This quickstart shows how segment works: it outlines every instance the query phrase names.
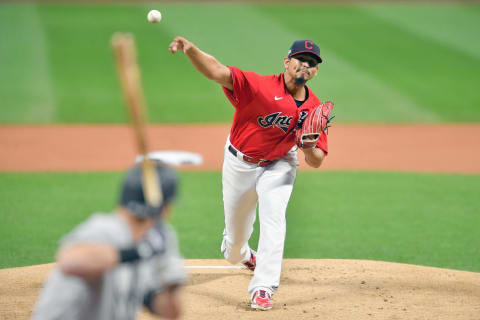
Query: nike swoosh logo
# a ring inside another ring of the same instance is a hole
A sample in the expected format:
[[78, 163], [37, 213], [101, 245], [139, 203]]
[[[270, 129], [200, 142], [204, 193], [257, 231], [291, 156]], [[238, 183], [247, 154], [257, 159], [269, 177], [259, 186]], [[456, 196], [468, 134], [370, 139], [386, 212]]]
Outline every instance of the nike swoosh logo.
[[283, 97], [279, 97], [275, 96], [274, 99], [277, 101], [283, 99]]

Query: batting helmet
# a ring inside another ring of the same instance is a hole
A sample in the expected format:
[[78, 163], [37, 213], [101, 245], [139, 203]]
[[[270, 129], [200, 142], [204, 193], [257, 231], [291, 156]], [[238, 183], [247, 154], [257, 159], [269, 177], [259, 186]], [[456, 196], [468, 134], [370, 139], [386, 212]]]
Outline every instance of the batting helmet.
[[178, 179], [175, 171], [159, 162], [155, 162], [154, 165], [155, 170], [161, 189], [163, 197], [163, 200], [160, 206], [153, 206], [147, 203], [145, 199], [142, 184], [142, 169], [141, 164], [137, 164], [127, 172], [123, 182], [119, 201], [120, 205], [126, 208], [135, 216], [141, 218], [157, 218], [162, 212], [165, 206], [175, 200], [178, 186]]

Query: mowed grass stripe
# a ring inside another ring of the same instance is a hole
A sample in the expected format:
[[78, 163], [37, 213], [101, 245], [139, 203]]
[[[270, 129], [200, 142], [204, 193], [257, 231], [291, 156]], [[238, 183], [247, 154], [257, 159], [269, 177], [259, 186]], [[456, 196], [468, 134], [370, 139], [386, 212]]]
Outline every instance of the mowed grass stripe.
[[55, 100], [50, 75], [50, 67], [48, 61], [48, 49], [46, 44], [44, 28], [39, 18], [36, 4], [25, 4], [21, 5], [7, 4], [0, 4], [0, 52], [1, 70], [0, 79], [1, 83], [0, 88], [1, 105], [2, 111], [0, 118], [0, 123], [13, 123], [17, 122], [30, 123], [42, 123], [51, 122], [55, 115]]
[[[146, 62], [144, 70], [144, 87], [149, 100], [150, 114], [154, 121], [171, 123], [178, 122], [220, 122], [229, 121], [233, 115], [233, 109], [227, 102], [220, 85], [208, 80], [194, 68], [183, 53], [179, 52], [173, 55], [169, 52], [168, 47], [175, 36], [183, 36], [197, 44], [204, 50], [208, 52], [202, 45], [201, 39], [210, 38], [222, 43], [216, 34], [211, 32], [209, 26], [217, 20], [222, 21], [222, 16], [217, 16], [216, 6], [207, 4], [172, 4], [164, 3], [144, 7], [144, 12], [139, 23], [146, 23], [146, 13], [153, 8], [159, 9], [163, 15], [162, 21], [158, 24], [146, 26], [151, 30], [150, 36], [143, 37], [145, 45], [141, 48]], [[199, 36], [194, 38], [192, 34]]]
[[[189, 4], [187, 5], [177, 5], [165, 6], [166, 18], [166, 26], [172, 34], [184, 36], [196, 44], [203, 50], [213, 55], [226, 65], [234, 65], [243, 69], [252, 70], [265, 74], [278, 73], [283, 70], [283, 59], [286, 55], [290, 45], [298, 36], [291, 30], [284, 29], [282, 25], [257, 10], [255, 6], [247, 4]], [[189, 17], [190, 21], [185, 21], [185, 17]]]
[[[319, 33], [324, 33], [321, 24], [321, 11], [323, 7], [314, 6], [306, 8], [316, 13], [320, 13], [320, 19], [308, 20], [309, 28], [303, 28], [303, 23], [295, 24], [292, 20], [299, 21], [303, 19], [304, 6], [289, 6], [283, 10], [281, 6], [256, 6], [257, 15], [261, 14], [273, 26], [265, 31], [269, 33], [274, 33], [278, 36], [271, 42], [282, 43], [285, 48], [279, 49], [282, 53], [281, 57], [286, 57], [285, 52], [293, 41], [301, 39], [312, 39], [318, 43], [321, 48], [321, 54], [325, 62], [319, 65], [319, 75], [308, 84], [323, 101], [331, 100], [336, 103], [335, 113], [338, 120], [344, 122], [355, 121], [382, 122], [392, 118], [396, 122], [408, 122], [412, 120], [412, 113], [417, 121], [435, 121], [439, 119], [435, 113], [421, 109], [412, 98], [386, 83], [380, 80], [373, 74], [356, 66], [336, 53], [328, 44], [320, 41]], [[290, 14], [292, 18], [276, 17], [278, 11]], [[271, 39], [270, 35], [265, 34], [263, 38]], [[285, 43], [284, 38], [288, 38], [291, 42]], [[301, 8], [300, 12], [296, 11]]]
[[[283, 59], [287, 54], [288, 49], [292, 42], [299, 39], [316, 39], [315, 28], [306, 32], [300, 28], [288, 26], [266, 14], [255, 5], [203, 5], [165, 6], [165, 11], [168, 15], [165, 19], [165, 26], [174, 34], [183, 35], [227, 65], [235, 65], [246, 70], [252, 70], [265, 74], [279, 73], [283, 71]], [[381, 121], [389, 118], [398, 121], [410, 121], [414, 113], [416, 120], [425, 121], [439, 120], [434, 113], [417, 108], [414, 102], [407, 96], [377, 79], [372, 75], [351, 65], [348, 61], [338, 57], [330, 51], [328, 47], [322, 46], [322, 52], [327, 62], [321, 66], [319, 76], [309, 84], [322, 100], [334, 100], [338, 106], [336, 110], [337, 116], [342, 121]], [[196, 74], [186, 76], [186, 82], [195, 81], [200, 84], [206, 81]], [[193, 28], [183, 20], [185, 16], [192, 16], [194, 24], [198, 18], [197, 27]], [[203, 94], [218, 96], [218, 85], [212, 85], [217, 92], [213, 93], [208, 89]], [[223, 110], [224, 97], [220, 94], [219, 108]], [[356, 88], [354, 92], [347, 91], [344, 86]], [[382, 113], [370, 105], [382, 106]], [[212, 22], [205, 24], [200, 21], [207, 20]], [[191, 94], [197, 98], [203, 95]], [[361, 92], [362, 96], [358, 97], [357, 92]], [[180, 100], [190, 99], [186, 96]], [[245, 17], [249, 18], [245, 25]], [[230, 27], [221, 28], [226, 25]], [[359, 103], [360, 99], [364, 104]], [[192, 87], [196, 86], [193, 82]]]
[[132, 18], [136, 14], [141, 15], [141, 11], [138, 7], [130, 6], [45, 4], [38, 8], [47, 33], [52, 69], [52, 77], [56, 90], [58, 103], [60, 108], [55, 122], [77, 123], [92, 122], [108, 123], [125, 122], [126, 116], [123, 106], [123, 97], [121, 93], [113, 56], [110, 46], [110, 38], [116, 31], [131, 31], [136, 33], [145, 25], [136, 23]]
[[[171, 36], [168, 43], [176, 36], [183, 36], [191, 41], [204, 51], [214, 56], [223, 64], [236, 66], [245, 70], [252, 70], [262, 74], [275, 74], [284, 71], [283, 59], [287, 54], [289, 45], [300, 36], [290, 30], [286, 29], [276, 21], [267, 17], [257, 10], [255, 6], [244, 4], [189, 4], [178, 5], [166, 4], [159, 7], [164, 13], [164, 18], [158, 27], [168, 31]], [[153, 113], [158, 115], [157, 119], [163, 121], [172, 117], [168, 112], [174, 105], [179, 110], [183, 110], [186, 106], [190, 107], [189, 116], [194, 117], [200, 121], [204, 119], [210, 122], [229, 121], [232, 117], [234, 109], [227, 100], [219, 85], [207, 79], [197, 72], [184, 55], [180, 53], [173, 56], [166, 51], [167, 44], [159, 48], [159, 72], [157, 76], [157, 81], [161, 77], [171, 77], [172, 82], [164, 81], [163, 86], [157, 90], [160, 96], [161, 89], [167, 91], [168, 107], [163, 112], [154, 108]]]
[[[480, 225], [478, 190], [480, 186], [480, 175], [439, 175], [427, 174], [355, 172], [299, 172], [287, 215], [288, 224], [285, 258], [342, 258], [382, 260], [474, 271], [480, 272], [480, 250], [476, 233]], [[0, 268], [51, 262], [57, 242], [61, 235], [95, 211], [109, 211], [115, 206], [118, 187], [122, 173], [90, 173], [89, 174], [49, 173], [22, 174], [14, 173], [0, 173], [0, 200], [2, 204], [0, 231], [2, 238]], [[172, 221], [179, 233], [182, 252], [188, 258], [222, 258], [219, 250], [223, 225], [223, 209], [221, 191], [221, 174], [217, 172], [181, 172], [181, 194], [173, 212]], [[250, 244], [255, 249], [258, 237], [258, 223]]]
[[[226, 100], [219, 86], [200, 75], [182, 54], [173, 57], [166, 48], [175, 35], [184, 35], [223, 62], [267, 74], [281, 72], [283, 68], [282, 61], [291, 42], [296, 39], [309, 38], [317, 40], [321, 46], [325, 60], [318, 77], [309, 84], [322, 100], [332, 99], [336, 104], [337, 120], [343, 122], [387, 122], [480, 121], [480, 109], [475, 108], [480, 99], [473, 80], [480, 69], [478, 60], [432, 38], [428, 38], [374, 13], [361, 6], [299, 5], [185, 4], [160, 4], [154, 5], [164, 13], [164, 20], [158, 25], [147, 24], [145, 17], [148, 9], [145, 4], [133, 5], [88, 5], [42, 4], [37, 7], [47, 41], [55, 101], [58, 109], [52, 122], [77, 123], [112, 123], [125, 122], [126, 118], [109, 42], [111, 35], [117, 31], [131, 31], [137, 38], [140, 63], [150, 118], [154, 122], [230, 122], [233, 114], [233, 109]], [[17, 106], [25, 104], [22, 96], [10, 94], [13, 107], [23, 112], [13, 113], [2, 108], [1, 118], [24, 123], [25, 111]], [[438, 6], [432, 6], [432, 10], [415, 11], [415, 6], [406, 6], [408, 13], [417, 12], [416, 16], [434, 17]], [[469, 39], [473, 31], [465, 27], [458, 29], [461, 38]], [[8, 36], [16, 32], [13, 24], [4, 26]], [[15, 79], [16, 71], [8, 69], [5, 79]], [[28, 36], [19, 33], [18, 42], [28, 42]], [[11, 10], [21, 11], [25, 5], [10, 6]], [[12, 36], [5, 38], [7, 46], [16, 41]], [[463, 15], [454, 10], [450, 18], [455, 21], [457, 14]], [[47, 92], [39, 85], [33, 92]], [[41, 117], [49, 114], [36, 107]], [[472, 6], [472, 10], [478, 13], [478, 6]], [[17, 93], [25, 86], [17, 86]], [[432, 26], [438, 22], [432, 17]], [[449, 17], [444, 9], [441, 13]]]
[[[49, 4], [42, 6], [42, 17], [47, 27], [52, 54], [52, 61], [55, 85], [59, 88], [59, 100], [62, 108], [57, 121], [71, 123], [82, 123], [86, 122], [107, 123], [126, 122], [126, 117], [110, 45], [110, 38], [116, 32], [130, 32], [135, 36], [138, 50], [138, 57], [149, 116], [151, 122], [196, 122], [204, 120], [216, 122], [231, 118], [234, 109], [224, 107], [225, 100], [219, 86], [203, 79], [183, 57], [172, 57], [168, 50], [168, 46], [174, 35], [168, 31], [168, 15], [157, 25], [149, 24], [146, 19], [148, 8], [143, 5], [57, 5]], [[214, 100], [216, 91], [216, 100], [212, 107], [212, 96]], [[187, 19], [182, 19], [188, 23], [193, 23]]]
[[440, 119], [436, 113], [421, 108], [415, 100], [389, 84], [378, 79], [375, 75], [352, 64], [347, 60], [338, 55], [326, 45], [323, 63], [320, 67], [318, 78], [313, 80], [309, 84], [323, 101], [330, 100], [335, 103], [335, 114], [338, 121], [345, 122], [372, 122], [376, 123], [387, 122], [409, 122], [413, 121], [428, 122], [435, 122]]
[[41, 173], [39, 174], [0, 174], [0, 203], [2, 203], [0, 214], [2, 221], [0, 225], [0, 233], [2, 237], [0, 249], [3, 256], [0, 262], [0, 267], [11, 267], [53, 262], [54, 252], [62, 235], [70, 230], [91, 213], [98, 211], [111, 209], [114, 202], [114, 192], [120, 181], [120, 175], [116, 173], [93, 174]]
[[414, 6], [403, 4], [391, 4], [387, 5], [377, 4], [361, 4], [360, 6], [370, 13], [391, 23], [395, 24], [420, 36], [424, 36], [429, 41], [437, 41], [442, 44], [450, 46], [451, 49], [461, 51], [476, 59], [480, 59], [480, 44], [477, 33], [472, 31], [480, 29], [480, 6], [476, 5], [461, 3], [449, 3], [436, 6], [432, 9], [432, 4], [419, 4]]
[[[480, 201], [476, 195], [480, 185], [480, 176], [397, 173], [340, 173], [327, 172], [312, 174], [305, 173], [299, 175], [287, 218], [289, 222], [286, 255], [293, 258], [310, 257], [382, 260], [475, 271], [480, 271], [479, 244], [475, 231], [480, 227]], [[307, 199], [315, 199], [313, 204]]]
[[[435, 41], [429, 41], [425, 38], [376, 16], [359, 7], [317, 5], [319, 6], [293, 6], [287, 7], [265, 6], [263, 11], [291, 28], [308, 32], [316, 31], [316, 39], [334, 54], [349, 62], [358, 69], [374, 76], [378, 81], [386, 84], [414, 101], [417, 107], [423, 110], [420, 114], [434, 113], [443, 121], [479, 121], [480, 112], [473, 107], [479, 104], [480, 100], [474, 79], [480, 72], [479, 60]], [[372, 108], [383, 114], [385, 106], [375, 104], [369, 105], [362, 92], [349, 85], [345, 91], [356, 93], [359, 98], [356, 104], [360, 108]], [[409, 121], [422, 121], [429, 120], [419, 118], [413, 112]], [[430, 15], [436, 15], [436, 6], [432, 6]], [[389, 122], [397, 119], [388, 119]], [[395, 12], [395, 6], [391, 10]]]

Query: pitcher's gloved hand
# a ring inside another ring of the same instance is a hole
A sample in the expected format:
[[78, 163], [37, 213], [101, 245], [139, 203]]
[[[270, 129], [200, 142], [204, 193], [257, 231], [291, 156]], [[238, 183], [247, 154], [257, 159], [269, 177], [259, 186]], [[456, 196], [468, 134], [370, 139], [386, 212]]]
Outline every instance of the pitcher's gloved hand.
[[333, 102], [328, 101], [320, 105], [314, 109], [310, 111], [301, 111], [301, 113], [309, 113], [305, 116], [300, 115], [299, 121], [295, 130], [296, 142], [297, 146], [301, 148], [310, 148], [315, 147], [321, 134], [328, 134], [328, 130], [329, 124], [333, 117], [329, 117], [330, 113], [333, 108]]

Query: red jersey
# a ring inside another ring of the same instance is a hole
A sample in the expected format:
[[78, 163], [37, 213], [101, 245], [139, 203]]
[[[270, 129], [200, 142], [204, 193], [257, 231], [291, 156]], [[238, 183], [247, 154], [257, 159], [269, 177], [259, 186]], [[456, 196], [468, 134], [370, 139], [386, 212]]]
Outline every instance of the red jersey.
[[[308, 98], [299, 108], [285, 86], [283, 73], [278, 75], [260, 75], [254, 72], [241, 70], [231, 65], [230, 69], [233, 81], [233, 92], [223, 87], [225, 94], [235, 108], [235, 112], [230, 133], [230, 142], [236, 149], [249, 156], [258, 159], [273, 160], [283, 157], [295, 144], [295, 135], [293, 131], [298, 121], [300, 112], [316, 108], [322, 103], [307, 86]], [[328, 147], [326, 134], [322, 134], [316, 146], [327, 153]]]

